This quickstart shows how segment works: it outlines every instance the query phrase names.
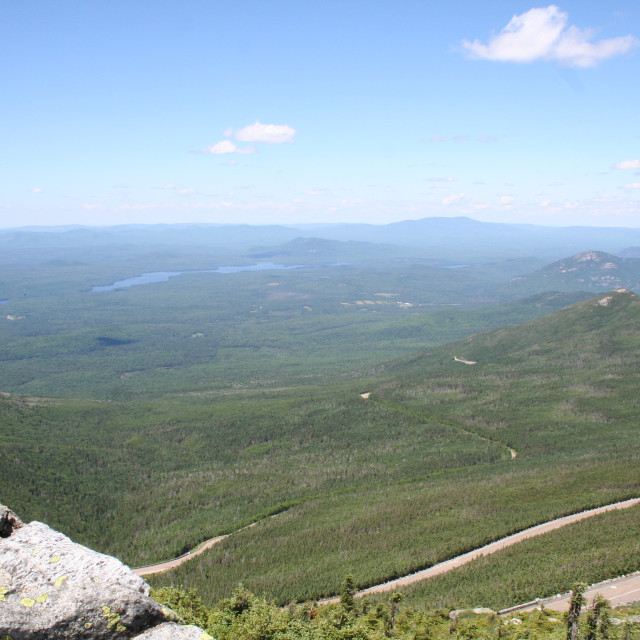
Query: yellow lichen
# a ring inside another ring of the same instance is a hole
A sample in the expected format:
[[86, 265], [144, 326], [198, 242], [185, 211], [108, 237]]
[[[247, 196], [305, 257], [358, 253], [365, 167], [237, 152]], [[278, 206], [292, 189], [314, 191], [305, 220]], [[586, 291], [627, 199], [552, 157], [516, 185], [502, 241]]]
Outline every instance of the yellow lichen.
[[6, 601], [6, 593], [8, 593], [8, 589], [4, 587], [0, 587], [0, 601]]
[[50, 562], [52, 563], [56, 563], [60, 561], [61, 557], [59, 555], [55, 555], [51, 557]]
[[36, 556], [41, 553], [42, 549], [37, 549], [32, 552], [32, 556]]
[[13, 640], [15, 639], [11, 636], [7, 634], [8, 635], [4, 635], [0, 636], [0, 640]]
[[121, 617], [117, 614], [112, 614], [112, 615], [108, 621], [107, 626], [108, 629], [113, 629], [118, 623]]
[[60, 587], [65, 580], [68, 579], [68, 575], [65, 574], [57, 578], [54, 583], [54, 586], [59, 587]]
[[87, 630], [91, 629], [93, 626], [94, 625], [90, 622], [86, 622], [85, 624], [84, 622], [84, 628]]
[[43, 603], [47, 601], [48, 595], [47, 593], [44, 593], [36, 597], [36, 601], [39, 603]]
[[122, 624], [118, 624], [116, 627], [116, 631], [121, 632], [122, 632], [126, 631], [126, 627]]
[[26, 607], [31, 607], [35, 604], [35, 600], [31, 598], [27, 597], [21, 599], [21, 604]]
[[102, 614], [107, 620], [107, 629], [113, 629], [120, 621], [120, 615], [117, 613], [112, 611], [110, 607], [106, 605], [102, 607]]

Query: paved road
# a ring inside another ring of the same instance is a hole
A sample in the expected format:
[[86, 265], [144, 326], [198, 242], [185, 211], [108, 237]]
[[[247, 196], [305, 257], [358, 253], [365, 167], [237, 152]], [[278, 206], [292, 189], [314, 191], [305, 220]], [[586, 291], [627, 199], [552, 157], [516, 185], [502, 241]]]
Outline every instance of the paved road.
[[[391, 581], [370, 587], [355, 593], [356, 597], [361, 597], [373, 593], [392, 591], [405, 587], [416, 582], [440, 575], [483, 556], [489, 555], [527, 539], [540, 535], [599, 514], [614, 510], [629, 508], [640, 503], [640, 497], [573, 514], [532, 527], [456, 557], [423, 570]], [[340, 598], [333, 598], [321, 601], [321, 603], [337, 602]]]
[[[629, 604], [640, 601], [640, 572], [627, 576], [606, 581], [590, 586], [584, 595], [590, 604], [595, 595], [599, 594], [608, 600], [613, 607]], [[529, 603], [508, 609], [503, 612], [529, 611], [543, 607], [547, 609], [563, 612], [568, 610], [571, 594], [569, 593], [550, 598], [542, 599], [533, 603]]]
[[[554, 530], [599, 514], [614, 510], [629, 508], [640, 503], [640, 498], [634, 498], [559, 518], [527, 529], [423, 570], [391, 581], [370, 587], [355, 593], [356, 597], [361, 597], [371, 593], [391, 591], [407, 586], [416, 582], [440, 575], [480, 557], [489, 555], [522, 541]], [[234, 534], [226, 534], [206, 541], [193, 551], [171, 560], [164, 562], [134, 569], [137, 575], [143, 576], [170, 570], [199, 555], [212, 546]], [[626, 591], [629, 595], [623, 597], [630, 597], [634, 593], [639, 594], [636, 599], [640, 599], [640, 578], [638, 584], [634, 584]], [[554, 602], [544, 605], [554, 609], [561, 606], [561, 599], [550, 599]], [[320, 601], [321, 604], [340, 601], [337, 597]], [[603, 595], [610, 600], [609, 592], [619, 587], [611, 586], [608, 593]], [[536, 608], [541, 603], [528, 603], [532, 608]], [[253, 523], [237, 531], [255, 526], [258, 523]], [[526, 610], [526, 605], [521, 605], [517, 610]]]

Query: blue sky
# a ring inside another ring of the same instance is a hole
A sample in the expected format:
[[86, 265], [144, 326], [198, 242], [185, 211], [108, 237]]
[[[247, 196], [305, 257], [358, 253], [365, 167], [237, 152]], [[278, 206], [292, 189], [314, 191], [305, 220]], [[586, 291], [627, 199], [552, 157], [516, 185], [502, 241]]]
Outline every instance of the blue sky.
[[147, 1], [97, 0], [0, 1], [0, 226], [177, 222], [245, 222], [255, 224], [310, 222], [388, 222], [434, 216], [468, 216], [480, 220], [559, 225], [640, 226], [640, 4], [636, 1], [572, 0], [555, 5], [516, 1], [456, 0], [449, 2], [398, 0]]

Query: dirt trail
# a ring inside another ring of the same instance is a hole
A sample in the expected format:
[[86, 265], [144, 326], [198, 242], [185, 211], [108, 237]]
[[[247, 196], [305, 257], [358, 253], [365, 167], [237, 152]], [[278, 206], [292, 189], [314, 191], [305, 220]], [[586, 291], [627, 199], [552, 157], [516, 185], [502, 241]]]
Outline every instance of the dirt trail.
[[[355, 595], [361, 597], [373, 593], [392, 591], [435, 576], [440, 575], [480, 557], [491, 554], [530, 538], [547, 533], [581, 520], [610, 511], [628, 508], [640, 504], [640, 497], [623, 501], [566, 516], [541, 524], [511, 535], [469, 552], [412, 574], [359, 591]], [[320, 604], [338, 602], [340, 598], [336, 597], [318, 602]]]
[[255, 522], [234, 532], [212, 538], [202, 543], [192, 551], [170, 560], [152, 565], [149, 565], [133, 569], [134, 573], [140, 576], [144, 576], [164, 572], [177, 567], [191, 559], [201, 554], [206, 550], [230, 536], [241, 531], [254, 527], [258, 523]]

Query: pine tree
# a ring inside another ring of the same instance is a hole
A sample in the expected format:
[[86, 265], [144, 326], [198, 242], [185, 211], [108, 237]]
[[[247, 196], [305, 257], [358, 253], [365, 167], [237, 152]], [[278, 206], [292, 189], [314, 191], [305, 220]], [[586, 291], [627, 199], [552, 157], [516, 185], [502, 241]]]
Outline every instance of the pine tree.
[[348, 612], [352, 611], [354, 609], [355, 603], [354, 597], [356, 592], [355, 580], [353, 575], [349, 574], [345, 576], [345, 577], [340, 589], [340, 602], [344, 610]]
[[570, 606], [567, 618], [567, 640], [578, 640], [579, 628], [579, 619], [581, 610], [585, 600], [583, 595], [587, 585], [580, 583], [574, 586], [571, 597]]
[[607, 609], [609, 602], [598, 594], [595, 597], [589, 610], [589, 614], [587, 620], [587, 632], [585, 640], [595, 640], [599, 637], [604, 639], [608, 637], [609, 618]]

